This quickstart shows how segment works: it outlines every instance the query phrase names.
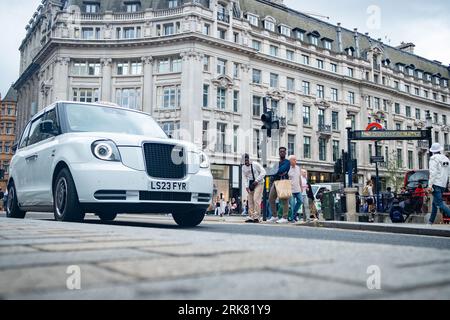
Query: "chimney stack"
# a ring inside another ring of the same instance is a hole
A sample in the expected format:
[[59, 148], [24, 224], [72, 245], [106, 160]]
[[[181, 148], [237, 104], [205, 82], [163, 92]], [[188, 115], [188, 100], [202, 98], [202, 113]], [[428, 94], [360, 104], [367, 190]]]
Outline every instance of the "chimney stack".
[[401, 45], [397, 46], [396, 48], [403, 51], [413, 54], [414, 54], [414, 52], [415, 44], [414, 44], [410, 42], [408, 43], [402, 42]]
[[337, 34], [338, 46], [339, 52], [343, 52], [343, 47], [342, 36], [342, 32], [341, 23], [337, 23]]
[[360, 58], [360, 48], [359, 37], [358, 30], [356, 27], [354, 30], [355, 45], [356, 57], [359, 58]]

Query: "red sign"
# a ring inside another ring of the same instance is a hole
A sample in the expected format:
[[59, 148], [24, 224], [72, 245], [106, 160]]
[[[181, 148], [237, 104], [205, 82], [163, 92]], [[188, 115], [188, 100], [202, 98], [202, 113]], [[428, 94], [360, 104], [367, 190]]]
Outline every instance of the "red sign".
[[382, 125], [379, 123], [373, 122], [375, 123], [371, 123], [367, 126], [366, 131], [383, 130], [384, 130]]

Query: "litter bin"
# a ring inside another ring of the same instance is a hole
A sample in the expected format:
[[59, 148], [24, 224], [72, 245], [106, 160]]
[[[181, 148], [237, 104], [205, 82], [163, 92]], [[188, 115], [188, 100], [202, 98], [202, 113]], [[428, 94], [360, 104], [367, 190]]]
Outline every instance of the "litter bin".
[[322, 215], [324, 220], [330, 221], [335, 219], [335, 196], [334, 192], [324, 192], [322, 198]]

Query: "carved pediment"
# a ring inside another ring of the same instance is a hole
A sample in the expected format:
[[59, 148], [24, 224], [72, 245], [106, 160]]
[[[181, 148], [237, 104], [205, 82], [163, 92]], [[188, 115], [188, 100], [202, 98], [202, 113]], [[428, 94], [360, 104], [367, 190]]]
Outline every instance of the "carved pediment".
[[211, 82], [215, 85], [215, 86], [226, 89], [230, 89], [232, 88], [234, 84], [232, 79], [230, 77], [223, 75], [221, 75]]
[[316, 100], [315, 105], [316, 106], [319, 108], [327, 109], [331, 107], [331, 104], [328, 102], [322, 99], [318, 100]]
[[274, 90], [270, 90], [267, 95], [268, 97], [274, 100], [281, 100], [285, 98], [285, 95], [280, 91], [276, 89], [272, 89]]
[[416, 120], [414, 123], [414, 125], [418, 127], [420, 129], [424, 128], [426, 125], [426, 123], [425, 122], [420, 120]]

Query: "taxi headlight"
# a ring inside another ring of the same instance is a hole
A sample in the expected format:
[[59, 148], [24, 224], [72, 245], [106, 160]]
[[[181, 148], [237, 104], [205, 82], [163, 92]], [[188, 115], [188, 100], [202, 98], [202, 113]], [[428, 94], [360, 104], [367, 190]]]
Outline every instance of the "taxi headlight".
[[117, 162], [121, 161], [121, 158], [120, 153], [116, 145], [113, 141], [107, 140], [100, 140], [94, 142], [91, 147], [92, 152], [95, 157], [101, 160], [106, 161], [117, 161]]

